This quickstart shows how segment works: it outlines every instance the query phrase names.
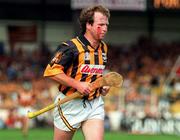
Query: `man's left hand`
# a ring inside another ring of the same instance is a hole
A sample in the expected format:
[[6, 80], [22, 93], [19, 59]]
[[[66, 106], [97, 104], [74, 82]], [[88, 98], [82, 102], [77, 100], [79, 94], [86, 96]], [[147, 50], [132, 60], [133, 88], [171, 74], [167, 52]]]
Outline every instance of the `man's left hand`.
[[106, 96], [110, 89], [110, 86], [103, 86], [101, 91], [101, 95]]

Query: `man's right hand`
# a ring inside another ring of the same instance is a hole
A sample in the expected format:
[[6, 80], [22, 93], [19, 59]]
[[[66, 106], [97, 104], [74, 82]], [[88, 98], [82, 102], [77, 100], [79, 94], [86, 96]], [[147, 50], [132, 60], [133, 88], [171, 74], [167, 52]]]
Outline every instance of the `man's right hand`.
[[90, 83], [86, 82], [80, 82], [77, 84], [77, 88], [76, 86], [77, 91], [79, 91], [82, 95], [86, 96], [90, 94], [92, 90], [90, 87]]

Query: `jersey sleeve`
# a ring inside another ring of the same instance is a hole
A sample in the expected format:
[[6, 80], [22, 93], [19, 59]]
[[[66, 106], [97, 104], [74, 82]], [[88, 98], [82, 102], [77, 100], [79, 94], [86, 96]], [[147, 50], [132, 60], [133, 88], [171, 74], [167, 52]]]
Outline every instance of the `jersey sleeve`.
[[63, 45], [58, 46], [58, 47], [50, 61], [47, 66], [44, 72], [44, 76], [46, 77], [47, 76], [52, 76], [62, 73], [64, 73], [64, 70], [68, 68], [72, 64], [73, 60], [73, 55], [74, 57], [73, 53], [72, 48], [65, 43], [61, 44]]

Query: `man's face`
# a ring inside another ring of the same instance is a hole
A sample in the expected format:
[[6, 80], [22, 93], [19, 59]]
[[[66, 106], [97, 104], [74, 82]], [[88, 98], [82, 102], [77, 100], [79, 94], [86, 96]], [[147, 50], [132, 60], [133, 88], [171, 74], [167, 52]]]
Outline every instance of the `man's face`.
[[94, 22], [91, 26], [90, 24], [89, 30], [91, 34], [95, 40], [102, 40], [105, 36], [108, 28], [109, 22], [107, 17], [106, 16], [99, 12], [95, 12], [94, 15]]

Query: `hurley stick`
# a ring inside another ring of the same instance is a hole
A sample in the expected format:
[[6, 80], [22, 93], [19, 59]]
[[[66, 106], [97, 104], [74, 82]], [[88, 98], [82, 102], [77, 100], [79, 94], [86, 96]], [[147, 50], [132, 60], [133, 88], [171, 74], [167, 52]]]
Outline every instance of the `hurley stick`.
[[[115, 72], [110, 72], [101, 77], [97, 79], [93, 82], [90, 85], [92, 89], [92, 91], [93, 91], [98, 88], [105, 86], [116, 87], [121, 87], [123, 82], [123, 77], [119, 74]], [[27, 118], [33, 118], [52, 109], [64, 103], [77, 98], [81, 98], [84, 96], [79, 92], [78, 91], [74, 93], [57, 102], [58, 103], [53, 103], [49, 105], [44, 108], [34, 112], [28, 112], [27, 116], [29, 117]]]

